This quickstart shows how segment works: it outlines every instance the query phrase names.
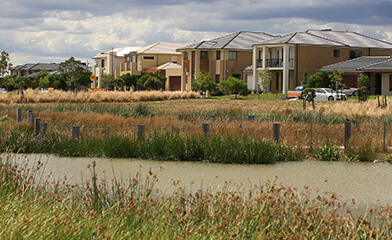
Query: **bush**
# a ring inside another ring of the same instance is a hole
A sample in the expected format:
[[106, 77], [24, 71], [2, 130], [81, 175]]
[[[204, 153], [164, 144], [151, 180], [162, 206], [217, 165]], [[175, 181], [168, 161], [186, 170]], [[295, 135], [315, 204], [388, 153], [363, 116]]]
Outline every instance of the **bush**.
[[322, 147], [319, 148], [316, 155], [319, 160], [322, 161], [339, 161], [341, 157], [342, 154], [340, 150], [335, 146], [328, 142], [327, 144]]

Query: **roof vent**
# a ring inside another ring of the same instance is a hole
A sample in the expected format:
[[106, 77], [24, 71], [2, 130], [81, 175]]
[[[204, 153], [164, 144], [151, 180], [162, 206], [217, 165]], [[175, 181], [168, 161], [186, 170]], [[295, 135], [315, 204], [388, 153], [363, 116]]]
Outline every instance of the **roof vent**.
[[323, 28], [325, 29], [321, 29], [321, 31], [332, 31], [332, 29], [330, 28]]

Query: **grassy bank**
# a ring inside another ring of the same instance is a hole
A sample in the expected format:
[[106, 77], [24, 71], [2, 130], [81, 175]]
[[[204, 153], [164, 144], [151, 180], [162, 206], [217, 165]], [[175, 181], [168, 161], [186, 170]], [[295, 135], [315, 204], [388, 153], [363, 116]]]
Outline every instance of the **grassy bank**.
[[200, 134], [191, 134], [187, 135], [181, 134], [177, 131], [173, 132], [164, 131], [160, 132], [151, 132], [146, 135], [143, 140], [138, 140], [136, 135], [127, 135], [115, 133], [108, 136], [102, 135], [88, 136], [84, 136], [77, 140], [70, 138], [68, 134], [60, 131], [49, 131], [43, 136], [36, 136], [27, 124], [24, 128], [20, 125], [20, 129], [6, 129], [0, 130], [0, 138], [1, 142], [0, 149], [1, 152], [10, 151], [24, 153], [53, 153], [61, 156], [84, 157], [89, 157], [93, 156], [102, 157], [154, 159], [172, 161], [200, 161], [222, 163], [270, 164], [281, 161], [295, 161], [302, 160], [305, 155], [298, 150], [257, 139], [246, 137], [229, 136], [224, 138], [217, 135], [211, 135], [207, 137]]
[[269, 182], [255, 185], [250, 189], [245, 191], [240, 187], [234, 191], [223, 190], [216, 192], [200, 190], [190, 193], [179, 187], [174, 182], [170, 192], [161, 192], [153, 186], [158, 177], [151, 171], [146, 177], [138, 174], [123, 182], [114, 179], [113, 182], [98, 181], [95, 176], [95, 162], [90, 166], [92, 178], [82, 186], [71, 186], [58, 183], [54, 185], [48, 184], [38, 175], [36, 169], [29, 169], [24, 164], [15, 165], [11, 163], [12, 155], [2, 156], [0, 167], [0, 237], [10, 239], [221, 239], [389, 239], [391, 235], [391, 208], [368, 209], [365, 214], [356, 217], [355, 203], [340, 203], [337, 195], [332, 193], [322, 194], [314, 198], [310, 198], [310, 190], [300, 193], [294, 189]]

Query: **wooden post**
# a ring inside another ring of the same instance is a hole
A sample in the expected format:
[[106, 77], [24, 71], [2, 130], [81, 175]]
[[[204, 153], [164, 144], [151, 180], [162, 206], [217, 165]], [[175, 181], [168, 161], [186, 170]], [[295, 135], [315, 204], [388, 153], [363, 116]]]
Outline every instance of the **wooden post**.
[[156, 114], [149, 114], [149, 119], [152, 120], [155, 115]]
[[107, 137], [109, 137], [110, 133], [110, 126], [108, 124], [107, 129]]
[[293, 122], [299, 122], [299, 117], [293, 117]]
[[240, 131], [240, 135], [242, 135], [242, 125], [241, 123], [239, 127]]
[[22, 120], [22, 108], [17, 108], [17, 122], [21, 122]]
[[144, 139], [145, 131], [145, 125], [138, 125], [138, 130], [137, 137], [138, 141], [140, 141]]
[[35, 118], [34, 125], [35, 134], [37, 137], [40, 133], [41, 129], [41, 125], [40, 118]]
[[215, 120], [215, 116], [216, 118], [215, 114], [211, 114], [210, 117], [210, 121], [212, 124]]
[[32, 112], [33, 111], [29, 110], [27, 112], [27, 121], [31, 122], [31, 116]]
[[47, 123], [41, 123], [41, 134], [44, 135], [46, 134], [48, 125]]
[[72, 129], [72, 138], [79, 141], [80, 137], [80, 127], [78, 126], [73, 126]]
[[273, 138], [274, 142], [279, 143], [280, 137], [280, 123], [273, 123]]
[[171, 125], [171, 131], [173, 135], [174, 133], [174, 125]]
[[202, 128], [205, 136], [208, 136], [209, 134], [209, 129], [210, 131], [209, 127], [209, 123], [202, 123]]
[[35, 122], [36, 117], [33, 112], [32, 114], [31, 112], [31, 123], [34, 124]]
[[254, 121], [255, 119], [255, 115], [248, 115], [248, 120], [250, 121]]
[[313, 137], [313, 124], [311, 121], [310, 126], [310, 151], [313, 151], [312, 141]]
[[383, 150], [385, 153], [386, 149], [386, 122], [384, 122], [384, 126], [383, 139]]
[[345, 124], [345, 135], [344, 146], [346, 152], [346, 149], [348, 146], [349, 141], [351, 137], [351, 121], [346, 121]]

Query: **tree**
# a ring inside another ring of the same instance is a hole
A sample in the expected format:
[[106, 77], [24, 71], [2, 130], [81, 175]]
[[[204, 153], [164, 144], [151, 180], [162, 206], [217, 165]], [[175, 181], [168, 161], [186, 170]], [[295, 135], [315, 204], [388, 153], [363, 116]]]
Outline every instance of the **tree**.
[[157, 90], [161, 89], [166, 81], [166, 77], [164, 77], [158, 76], [158, 73], [144, 72], [143, 76], [140, 78], [137, 81], [139, 85], [147, 89]]
[[59, 71], [62, 75], [63, 76], [68, 89], [72, 89], [78, 88], [81, 86], [88, 86], [91, 82], [90, 78], [91, 74], [91, 72], [87, 70], [81, 62], [81, 61], [77, 60], [76, 61], [74, 57], [71, 57], [71, 58], [61, 63], [59, 67]]
[[0, 77], [4, 77], [8, 72], [12, 65], [10, 62], [9, 55], [6, 51], [3, 50], [1, 53], [0, 64]]
[[29, 79], [25, 77], [17, 77], [16, 79], [15, 77], [14, 83], [15, 83], [14, 87], [20, 90], [30, 87], [31, 87], [31, 85], [32, 81]]
[[38, 83], [49, 74], [49, 71], [44, 69], [37, 73], [34, 77], [34, 79], [32, 83], [32, 87], [35, 88], [41, 85]]
[[218, 84], [215, 83], [210, 80], [212, 80], [210, 76], [206, 76], [202, 73], [200, 72], [194, 76], [196, 77], [193, 83], [191, 88], [193, 91], [197, 91], [206, 92], [207, 90], [210, 92], [214, 91], [218, 89]]
[[336, 100], [337, 98], [337, 94], [338, 94], [337, 92], [339, 88], [342, 84], [343, 77], [342, 76], [344, 72], [338, 69], [339, 68], [334, 68], [333, 72], [333, 76], [331, 82], [334, 86], [335, 85], [334, 89], [336, 90]]
[[314, 98], [315, 100], [316, 94], [316, 90], [313, 88], [305, 88], [303, 91], [304, 98], [303, 103], [303, 108], [306, 109], [306, 101], [311, 102], [312, 102], [313, 109], [315, 109]]
[[315, 74], [310, 76], [306, 79], [305, 78], [303, 83], [306, 84], [307, 87], [312, 88], [327, 88], [331, 87], [332, 75], [326, 71], [320, 71]]
[[367, 75], [361, 74], [360, 73], [360, 77], [357, 80], [357, 81], [362, 87], [358, 89], [358, 98], [359, 102], [366, 101], [368, 100], [370, 93], [369, 91], [370, 87], [370, 79]]
[[222, 81], [220, 84], [225, 87], [226, 87], [230, 94], [235, 94], [235, 98], [237, 98], [237, 94], [241, 94], [241, 95], [245, 96], [249, 95], [249, 91], [246, 83], [234, 77], [229, 77], [226, 81]]
[[104, 88], [106, 88], [108, 91], [108, 89], [111, 85], [113, 80], [113, 76], [111, 74], [105, 73], [104, 73], [102, 77], [101, 82]]
[[260, 77], [261, 78], [259, 83], [258, 83], [260, 88], [262, 88], [263, 97], [264, 99], [264, 93], [267, 92], [268, 92], [268, 88], [272, 79], [272, 72], [268, 69], [270, 68], [265, 68], [265, 69], [259, 72], [258, 73], [258, 77]]
[[118, 78], [121, 78], [123, 80], [126, 87], [131, 87], [133, 86], [135, 88], [137, 84], [137, 76], [133, 74], [132, 76], [130, 73], [127, 73], [122, 75]]

